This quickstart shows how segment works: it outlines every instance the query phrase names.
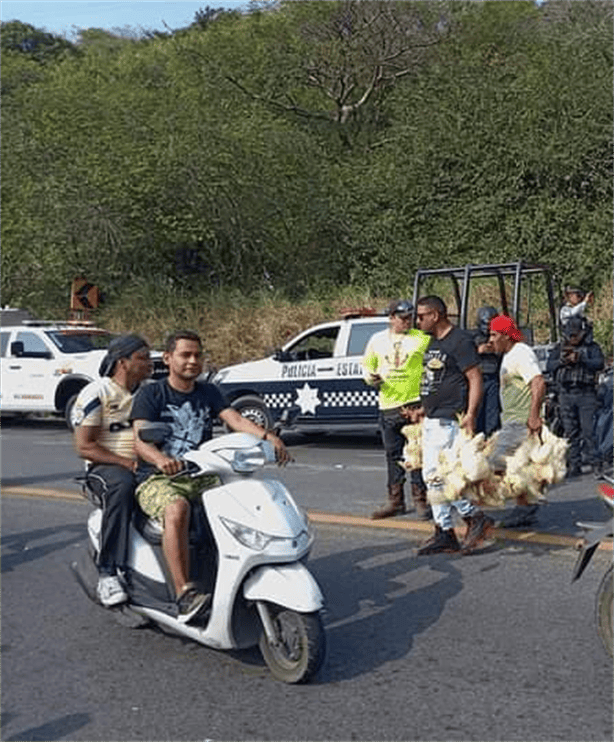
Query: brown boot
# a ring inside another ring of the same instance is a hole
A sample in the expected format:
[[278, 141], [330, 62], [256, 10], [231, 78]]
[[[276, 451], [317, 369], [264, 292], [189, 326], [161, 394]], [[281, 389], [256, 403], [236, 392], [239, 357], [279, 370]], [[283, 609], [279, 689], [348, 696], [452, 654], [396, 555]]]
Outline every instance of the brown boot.
[[388, 503], [372, 513], [371, 515], [371, 519], [381, 519], [403, 514], [406, 512], [403, 484], [395, 484], [388, 487]]
[[454, 529], [444, 530], [435, 523], [435, 530], [431, 537], [422, 543], [417, 550], [416, 555], [427, 555], [441, 553], [452, 553], [460, 551], [461, 547], [457, 539]]
[[494, 523], [493, 519], [487, 516], [481, 511], [477, 511], [474, 515], [462, 518], [467, 523], [467, 527], [462, 544], [462, 550], [463, 554], [468, 554], [480, 547], [487, 541], [494, 527]]
[[427, 499], [427, 491], [425, 487], [421, 487], [418, 483], [412, 483], [412, 499], [418, 519], [422, 521], [427, 521], [432, 520], [432, 510]]

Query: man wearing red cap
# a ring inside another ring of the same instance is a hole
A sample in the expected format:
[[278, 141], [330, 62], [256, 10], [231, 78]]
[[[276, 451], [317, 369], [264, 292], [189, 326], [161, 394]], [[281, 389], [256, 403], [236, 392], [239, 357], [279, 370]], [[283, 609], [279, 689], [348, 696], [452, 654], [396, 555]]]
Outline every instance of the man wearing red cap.
[[[503, 355], [500, 370], [501, 417], [502, 425], [498, 438], [497, 446], [493, 456], [495, 469], [505, 470], [505, 456], [511, 456], [528, 434], [540, 434], [542, 426], [541, 410], [546, 388], [536, 354], [523, 340], [523, 336], [511, 317], [500, 315], [490, 321], [490, 342], [495, 352]], [[509, 516], [498, 524], [502, 527], [516, 527], [532, 525], [537, 519], [538, 504], [529, 504], [526, 494], [516, 497], [516, 506]]]

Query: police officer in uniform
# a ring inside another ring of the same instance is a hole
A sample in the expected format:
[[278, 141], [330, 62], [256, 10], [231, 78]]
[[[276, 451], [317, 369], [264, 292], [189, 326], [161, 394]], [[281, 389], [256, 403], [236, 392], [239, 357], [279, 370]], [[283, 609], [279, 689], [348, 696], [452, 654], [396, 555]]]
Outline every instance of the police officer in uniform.
[[501, 362], [501, 357], [494, 352], [489, 340], [491, 320], [499, 314], [493, 306], [484, 306], [477, 311], [477, 328], [474, 332], [474, 342], [479, 356], [483, 382], [483, 395], [476, 422], [475, 433], [483, 432], [487, 437], [500, 428], [500, 416], [501, 412], [499, 375]]
[[563, 340], [553, 350], [548, 360], [547, 369], [552, 376], [559, 399], [560, 410], [565, 438], [569, 440], [568, 461], [568, 478], [581, 475], [583, 447], [587, 461], [597, 473], [599, 465], [594, 436], [594, 419], [597, 406], [596, 380], [599, 372], [604, 366], [604, 358], [601, 348], [593, 339], [586, 318], [572, 317], [563, 325]]

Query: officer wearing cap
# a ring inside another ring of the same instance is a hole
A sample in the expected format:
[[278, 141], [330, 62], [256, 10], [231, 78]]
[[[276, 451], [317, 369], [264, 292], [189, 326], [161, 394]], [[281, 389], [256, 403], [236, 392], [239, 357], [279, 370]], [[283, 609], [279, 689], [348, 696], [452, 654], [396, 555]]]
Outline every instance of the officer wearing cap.
[[555, 346], [550, 355], [547, 364], [547, 370], [553, 381], [558, 397], [565, 439], [569, 440], [568, 459], [568, 476], [572, 477], [581, 475], [583, 453], [597, 476], [600, 472], [600, 461], [595, 444], [594, 429], [594, 419], [598, 404], [596, 384], [598, 373], [604, 368], [604, 357], [600, 347], [592, 338], [586, 318], [570, 317], [563, 326], [562, 341]]
[[564, 325], [570, 318], [584, 318], [584, 314], [589, 304], [593, 303], [593, 292], [587, 292], [582, 288], [571, 285], [565, 288], [565, 302], [561, 308], [560, 313], [561, 324]]
[[[409, 416], [412, 406], [419, 407], [423, 355], [430, 341], [429, 335], [412, 327], [414, 306], [407, 300], [395, 300], [390, 303], [388, 310], [389, 328], [373, 335], [368, 343], [362, 361], [364, 381], [378, 390], [378, 400], [380, 415], [380, 425], [387, 463], [387, 475], [388, 495], [387, 503], [372, 513], [372, 519], [386, 518], [407, 512], [404, 491], [405, 471], [399, 463], [403, 458], [403, 450], [406, 440], [400, 429], [410, 422]], [[429, 519], [431, 515], [426, 496], [426, 488], [419, 469], [412, 472], [412, 498], [420, 519]]]
[[149, 346], [143, 338], [132, 334], [117, 337], [111, 342], [99, 368], [100, 379], [92, 382], [81, 390], [73, 409], [74, 441], [78, 454], [87, 461], [88, 478], [94, 491], [102, 498], [103, 506], [98, 566], [99, 576], [96, 595], [103, 606], [109, 607], [122, 603], [128, 598], [122, 582], [121, 571], [126, 563], [129, 525], [134, 505], [136, 459], [130, 417], [134, 391], [152, 373]]

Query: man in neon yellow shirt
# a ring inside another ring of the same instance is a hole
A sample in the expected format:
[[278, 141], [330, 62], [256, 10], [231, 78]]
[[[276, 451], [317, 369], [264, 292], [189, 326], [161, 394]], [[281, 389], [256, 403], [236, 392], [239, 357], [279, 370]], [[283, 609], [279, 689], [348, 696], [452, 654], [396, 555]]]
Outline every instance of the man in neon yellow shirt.
[[[409, 423], [409, 409], [420, 406], [420, 388], [423, 356], [431, 338], [420, 330], [412, 329], [413, 304], [406, 300], [392, 301], [388, 311], [390, 320], [389, 328], [372, 336], [366, 348], [362, 361], [365, 383], [377, 387], [379, 395], [380, 424], [387, 462], [388, 502], [370, 515], [374, 520], [407, 513], [404, 491], [405, 471], [398, 463], [402, 460], [405, 441], [401, 429]], [[412, 471], [412, 497], [420, 518], [427, 520], [432, 516], [426, 498], [426, 489], [420, 470]]]

